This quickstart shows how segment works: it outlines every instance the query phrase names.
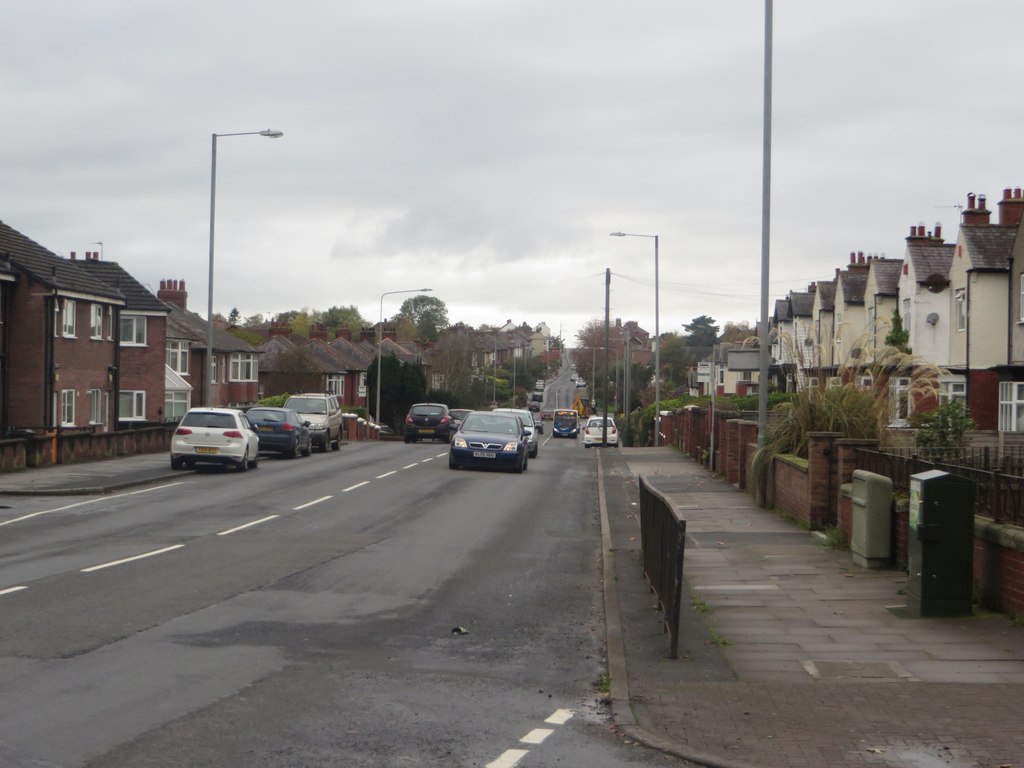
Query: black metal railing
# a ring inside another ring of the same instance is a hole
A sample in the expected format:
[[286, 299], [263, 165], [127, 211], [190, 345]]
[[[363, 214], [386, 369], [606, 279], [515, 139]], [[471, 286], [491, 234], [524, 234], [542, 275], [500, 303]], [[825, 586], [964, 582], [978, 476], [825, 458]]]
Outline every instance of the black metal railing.
[[1019, 445], [1009, 449], [1001, 451], [994, 448], [942, 449], [887, 449], [883, 451], [855, 448], [855, 454], [858, 468], [884, 475], [893, 481], [893, 491], [908, 493], [911, 475], [935, 469], [972, 480], [977, 484], [975, 513], [999, 523], [1024, 524], [1024, 456]]
[[664, 613], [664, 629], [670, 636], [670, 658], [678, 659], [679, 630], [683, 585], [682, 576], [686, 527], [686, 520], [679, 516], [663, 493], [651, 485], [646, 476], [641, 474], [639, 481], [641, 540], [644, 573], [658, 599], [659, 607]]

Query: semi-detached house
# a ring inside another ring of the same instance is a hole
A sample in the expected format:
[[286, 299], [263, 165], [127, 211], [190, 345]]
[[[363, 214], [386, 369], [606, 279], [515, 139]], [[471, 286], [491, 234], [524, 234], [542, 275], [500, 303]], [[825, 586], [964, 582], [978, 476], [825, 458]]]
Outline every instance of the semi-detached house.
[[76, 261], [61, 257], [0, 221], [0, 342], [0, 433], [5, 434], [14, 429], [44, 430], [78, 427], [106, 430], [114, 429], [118, 420], [118, 394], [121, 380], [120, 315], [127, 302], [122, 292]]

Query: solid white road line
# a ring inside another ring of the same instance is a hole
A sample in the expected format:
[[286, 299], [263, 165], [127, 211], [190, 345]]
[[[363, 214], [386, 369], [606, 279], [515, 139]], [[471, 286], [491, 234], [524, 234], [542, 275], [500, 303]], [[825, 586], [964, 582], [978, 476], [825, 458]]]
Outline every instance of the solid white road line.
[[528, 754], [530, 750], [514, 749], [508, 749], [499, 758], [485, 765], [485, 768], [514, 768], [524, 756]]
[[520, 742], [530, 744], [541, 744], [549, 736], [554, 733], [554, 729], [533, 729], [522, 738], [521, 737]]
[[293, 508], [293, 511], [298, 511], [333, 498], [333, 496], [329, 495], [306, 503]]
[[274, 519], [280, 516], [275, 514], [226, 530], [217, 533], [218, 536], [228, 535], [263, 523]]
[[560, 725], [564, 724], [574, 716], [574, 711], [569, 709], [558, 709], [549, 717], [543, 722]]
[[395, 474], [397, 473], [397, 470], [393, 470], [377, 476], [376, 477], [375, 479], [382, 479]]
[[0, 527], [26, 520], [42, 515], [64, 511], [78, 507], [119, 498], [150, 492], [156, 490], [161, 490], [183, 484], [184, 480], [178, 482], [165, 485], [146, 488], [144, 489], [91, 499], [47, 510], [43, 510], [16, 518], [0, 522]]
[[81, 569], [81, 572], [88, 573], [134, 561], [154, 556], [181, 548], [185, 546], [184, 544], [179, 544], [122, 559]]
[[16, 586], [0, 590], [0, 595], [3, 595], [12, 593], [27, 589], [27, 586]]
[[359, 488], [368, 484], [371, 481], [364, 481], [359, 483], [358, 483], [342, 490], [343, 494], [348, 492]]

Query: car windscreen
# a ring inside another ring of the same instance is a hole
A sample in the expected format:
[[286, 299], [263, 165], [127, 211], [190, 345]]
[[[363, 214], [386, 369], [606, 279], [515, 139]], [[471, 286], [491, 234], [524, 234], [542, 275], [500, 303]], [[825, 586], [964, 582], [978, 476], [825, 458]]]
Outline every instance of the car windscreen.
[[468, 432], [481, 432], [513, 435], [520, 434], [519, 423], [517, 419], [510, 414], [499, 414], [471, 413], [462, 421], [462, 430]]
[[205, 412], [189, 412], [183, 417], [180, 423], [181, 426], [214, 428], [219, 429], [230, 429], [237, 428], [237, 424], [233, 415], [228, 414]]
[[246, 411], [246, 416], [251, 421], [258, 421], [281, 422], [286, 421], [285, 412], [276, 410], [254, 408]]
[[411, 413], [418, 415], [435, 416], [441, 416], [444, 412], [443, 408], [436, 406], [415, 406], [411, 408]]
[[322, 414], [326, 413], [326, 400], [318, 398], [291, 398], [286, 402], [286, 407], [301, 413]]

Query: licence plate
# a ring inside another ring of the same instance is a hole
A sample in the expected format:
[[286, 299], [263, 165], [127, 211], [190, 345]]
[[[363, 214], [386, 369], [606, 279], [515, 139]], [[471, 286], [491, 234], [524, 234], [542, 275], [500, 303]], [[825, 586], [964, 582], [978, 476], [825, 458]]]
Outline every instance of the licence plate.
[[219, 449], [214, 447], [197, 447], [195, 450], [196, 453], [205, 454], [217, 454], [219, 451]]
[[491, 451], [473, 451], [473, 458], [483, 458], [492, 459], [496, 458], [496, 453]]
[[269, 426], [258, 426], [256, 431], [265, 432], [270, 432], [274, 430], [274, 428]]
[[432, 434], [434, 430], [432, 429], [427, 429], [421, 428], [417, 431], [422, 434]]

